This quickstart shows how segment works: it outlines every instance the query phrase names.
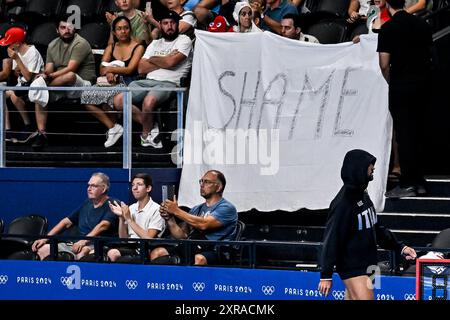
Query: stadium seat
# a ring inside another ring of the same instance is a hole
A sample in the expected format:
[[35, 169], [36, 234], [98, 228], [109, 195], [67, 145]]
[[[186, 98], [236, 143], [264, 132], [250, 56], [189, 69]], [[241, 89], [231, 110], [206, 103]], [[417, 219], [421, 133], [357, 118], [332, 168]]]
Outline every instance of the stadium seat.
[[319, 12], [323, 13], [330, 14], [336, 17], [340, 17], [345, 18], [348, 14], [348, 10], [350, 2], [350, 0], [319, 0], [316, 5], [315, 12]]
[[90, 44], [93, 49], [105, 49], [108, 43], [110, 32], [110, 26], [106, 23], [102, 23], [95, 22], [84, 25], [79, 32], [79, 35], [86, 39]]
[[51, 22], [47, 22], [37, 26], [28, 36], [28, 43], [35, 45], [36, 49], [40, 52], [45, 62], [46, 57], [46, 53], [49, 43], [58, 37], [58, 35], [55, 24]]
[[66, 1], [63, 6], [63, 12], [67, 12], [67, 9], [71, 6], [77, 6], [80, 8], [81, 16], [83, 22], [88, 22], [92, 21], [100, 14], [100, 10], [102, 5], [102, 0], [88, 0], [90, 1], [82, 0], [66, 0]]
[[[220, 246], [218, 250], [219, 250], [220, 254], [221, 262], [225, 264], [242, 264], [241, 258], [243, 246], [239, 245], [234, 245], [228, 246]], [[233, 241], [241, 241], [244, 232], [246, 227], [245, 222], [238, 220], [236, 226], [235, 236]]]
[[10, 260], [39, 260], [39, 256], [34, 252], [30, 250], [24, 250], [16, 252], [15, 252], [9, 256], [8, 257], [7, 259]]
[[431, 245], [431, 247], [436, 248], [450, 248], [450, 228], [446, 229], [445, 229], [438, 234], [433, 241]]
[[352, 29], [347, 39], [348, 41], [352, 41], [352, 40], [355, 36], [363, 34], [367, 34], [368, 32], [367, 25], [364, 23], [360, 23], [362, 24], [359, 24]]
[[107, 12], [112, 13], [120, 11], [120, 10], [116, 5], [116, 1], [114, 0], [105, 0], [105, 1], [100, 9], [100, 14], [104, 14], [103, 15]]
[[27, 24], [31, 30], [42, 21], [48, 21], [53, 18], [57, 16], [61, 13], [62, 0], [30, 0], [26, 6], [23, 12], [19, 14], [17, 19]]
[[35, 239], [29, 237], [35, 237], [43, 235], [46, 233], [48, 224], [47, 218], [39, 215], [30, 215], [17, 218], [10, 223], [6, 232], [6, 235], [23, 235], [28, 236], [23, 238], [17, 237], [9, 237], [7, 236], [0, 239], [0, 258], [5, 258], [17, 251], [26, 250], [30, 249], [31, 245]]
[[334, 44], [342, 42], [346, 40], [347, 26], [343, 23], [336, 21], [331, 20], [329, 21], [322, 21], [315, 24], [309, 27], [305, 33], [315, 36], [321, 44]]

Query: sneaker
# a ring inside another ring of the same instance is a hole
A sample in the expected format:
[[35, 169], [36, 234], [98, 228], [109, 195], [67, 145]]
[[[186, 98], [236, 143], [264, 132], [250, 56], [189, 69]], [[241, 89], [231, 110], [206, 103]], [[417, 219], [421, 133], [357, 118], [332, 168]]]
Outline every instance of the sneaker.
[[48, 142], [47, 136], [43, 133], [39, 132], [35, 139], [35, 140], [32, 145], [32, 148], [36, 151], [40, 150], [46, 146], [47, 146]]
[[112, 128], [108, 130], [106, 134], [107, 138], [106, 142], [104, 144], [105, 148], [108, 148], [114, 145], [119, 139], [123, 134], [123, 128], [121, 125], [117, 124], [114, 124], [116, 125]]
[[17, 140], [17, 142], [22, 143], [26, 143], [38, 135], [40, 133], [37, 131], [33, 131], [26, 127], [25, 127], [23, 131], [16, 134]]
[[10, 130], [5, 130], [4, 134], [4, 138], [6, 142], [11, 142], [15, 143], [17, 142], [17, 138], [16, 140], [14, 133]]
[[403, 188], [399, 186], [397, 186], [384, 194], [388, 198], [396, 198], [409, 197], [413, 197], [417, 196], [417, 194], [415, 188], [412, 186]]
[[415, 187], [417, 195], [424, 196], [428, 193], [427, 192], [426, 188], [422, 185], [416, 185], [416, 187]]
[[146, 147], [152, 147], [156, 149], [158, 149], [162, 148], [162, 143], [161, 141], [157, 142], [155, 142], [155, 137], [157, 137], [152, 135], [152, 134], [149, 134], [145, 139], [141, 134], [141, 146]]

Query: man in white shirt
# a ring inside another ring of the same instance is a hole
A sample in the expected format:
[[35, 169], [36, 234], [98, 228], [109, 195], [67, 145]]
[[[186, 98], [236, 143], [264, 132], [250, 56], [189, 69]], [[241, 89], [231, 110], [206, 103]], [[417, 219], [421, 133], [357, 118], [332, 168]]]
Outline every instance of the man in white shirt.
[[281, 21], [281, 35], [284, 37], [296, 40], [307, 42], [316, 43], [320, 43], [316, 37], [302, 33], [299, 21], [299, 16], [294, 14], [286, 14]]
[[[154, 88], [158, 87], [169, 88], [174, 88], [180, 85], [180, 79], [188, 74], [191, 64], [191, 57], [192, 43], [189, 37], [185, 35], [180, 35], [178, 30], [180, 17], [175, 11], [164, 11], [161, 18], [160, 22], [162, 38], [154, 41], [147, 47], [146, 51], [139, 64], [138, 70], [140, 74], [146, 74], [146, 80], [133, 81], [129, 86], [131, 88]], [[149, 91], [143, 90], [141, 91], [132, 91], [132, 98], [135, 120], [141, 122], [143, 129], [141, 136], [141, 146], [145, 147], [162, 148], [162, 143], [154, 140], [159, 133], [158, 126], [154, 127], [153, 112], [156, 106], [167, 100], [171, 96], [171, 91]], [[118, 95], [114, 99], [114, 106], [119, 110], [123, 108], [123, 93]], [[138, 112], [137, 105], [142, 103], [142, 112]]]
[[[133, 177], [131, 185], [133, 195], [137, 202], [128, 207], [125, 203], [110, 202], [110, 210], [119, 217], [119, 238], [146, 239], [160, 237], [165, 229], [165, 221], [161, 216], [159, 212], [160, 206], [152, 200], [149, 194], [152, 189], [152, 180], [151, 176], [145, 173], [138, 173]], [[123, 256], [129, 256], [125, 259], [129, 262], [132, 260], [138, 260], [139, 253], [137, 250], [126, 248], [116, 248], [108, 250], [107, 255], [110, 261], [114, 262]]]
[[[20, 27], [12, 27], [6, 31], [5, 36], [0, 42], [0, 46], [8, 46], [7, 51], [8, 56], [12, 61], [12, 70], [14, 70], [17, 76], [17, 86], [29, 86], [31, 82], [38, 73], [42, 72], [44, 67], [44, 63], [41, 55], [33, 45], [28, 45], [25, 41], [26, 33], [24, 29]], [[7, 108], [5, 108], [5, 119], [6, 141], [19, 142], [24, 143], [36, 135], [31, 125], [30, 118], [27, 111], [24, 98], [28, 92], [26, 91], [16, 91], [8, 90], [5, 97], [10, 99], [12, 103], [18, 110], [24, 123], [24, 127], [22, 131], [12, 135], [9, 117], [9, 113]]]

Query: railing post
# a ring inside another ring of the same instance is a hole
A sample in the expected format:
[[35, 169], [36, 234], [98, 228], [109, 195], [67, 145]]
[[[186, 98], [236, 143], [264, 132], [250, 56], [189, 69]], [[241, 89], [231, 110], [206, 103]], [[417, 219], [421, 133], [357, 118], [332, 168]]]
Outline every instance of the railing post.
[[183, 102], [184, 98], [184, 91], [178, 91], [177, 94], [177, 168], [181, 168], [182, 167], [183, 151], [183, 120], [184, 114], [183, 112], [184, 106]]
[[131, 91], [125, 91], [123, 101], [123, 125], [124, 129], [123, 140], [123, 169], [131, 169], [132, 165], [132, 102]]
[[5, 128], [4, 124], [5, 118], [4, 114], [6, 107], [5, 91], [1, 89], [0, 90], [0, 107], [1, 105], [0, 112], [0, 168], [4, 168], [5, 166], [5, 143], [4, 128]]

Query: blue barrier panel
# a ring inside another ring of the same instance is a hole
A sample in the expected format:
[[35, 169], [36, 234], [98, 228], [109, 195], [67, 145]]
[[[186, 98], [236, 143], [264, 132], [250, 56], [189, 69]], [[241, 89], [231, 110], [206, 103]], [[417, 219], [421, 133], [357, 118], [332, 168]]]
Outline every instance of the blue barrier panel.
[[[40, 299], [44, 300], [61, 299], [65, 300], [82, 299], [126, 299], [140, 300], [144, 299], [159, 300], [325, 300], [317, 291], [319, 276], [318, 272], [310, 272], [275, 270], [224, 268], [181, 266], [136, 265], [114, 264], [27, 261], [11, 261], [5, 260], [0, 262], [0, 299]], [[415, 298], [415, 277], [382, 276], [379, 280], [379, 288], [375, 290], [375, 300], [407, 300]], [[342, 300], [344, 296], [344, 286], [335, 274], [331, 294], [325, 299], [332, 300]]]
[[[47, 217], [50, 228], [77, 208], [86, 198], [86, 184], [93, 172], [104, 172], [110, 177], [111, 183], [110, 196], [125, 201], [133, 201], [129, 191], [129, 176], [139, 172], [147, 172], [152, 176], [154, 185], [150, 196], [157, 202], [161, 202], [161, 184], [178, 185], [181, 170], [175, 168], [153, 169], [133, 169], [131, 173], [127, 170], [115, 168], [1, 168], [0, 173], [0, 201], [3, 205], [0, 217], [8, 225], [15, 217], [31, 214], [39, 214]], [[198, 186], [194, 181], [193, 185]]]

